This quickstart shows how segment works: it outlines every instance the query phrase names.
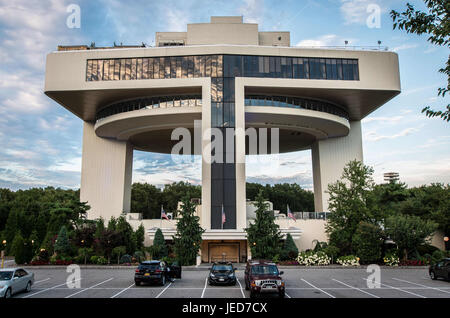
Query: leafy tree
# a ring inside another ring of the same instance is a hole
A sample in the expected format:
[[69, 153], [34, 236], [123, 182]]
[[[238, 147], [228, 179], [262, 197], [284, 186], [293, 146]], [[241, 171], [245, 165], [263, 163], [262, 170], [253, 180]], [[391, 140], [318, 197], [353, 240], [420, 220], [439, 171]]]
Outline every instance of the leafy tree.
[[71, 246], [69, 240], [66, 227], [63, 225], [60, 230], [56, 241], [54, 246], [54, 250], [58, 255], [63, 256], [70, 254], [71, 250]]
[[176, 216], [177, 207], [179, 202], [187, 195], [189, 199], [196, 198], [201, 198], [201, 186], [191, 185], [190, 183], [181, 181], [182, 182], [173, 182], [175, 183], [165, 185], [162, 194], [162, 199], [164, 206], [167, 211], [174, 211]]
[[84, 264], [87, 264], [87, 259], [93, 254], [93, 250], [92, 248], [82, 247], [78, 249], [78, 255], [82, 257], [84, 260]]
[[284, 242], [284, 243], [281, 255], [281, 259], [284, 260], [295, 259], [298, 255], [299, 252], [297, 247], [290, 233], [288, 233]]
[[167, 257], [168, 255], [168, 249], [166, 244], [165, 239], [161, 230], [161, 229], [158, 228], [155, 233], [154, 242], [153, 240], [153, 245], [158, 247], [158, 254], [152, 256], [159, 258]]
[[116, 231], [115, 230], [105, 229], [101, 234], [101, 235], [97, 242], [97, 250], [107, 257], [107, 262], [110, 263], [113, 248], [120, 245], [121, 243], [121, 238], [120, 234]]
[[174, 243], [175, 253], [181, 265], [194, 265], [196, 262], [196, 258], [202, 242], [202, 235], [205, 230], [201, 228], [199, 221], [199, 217], [195, 215], [195, 211], [196, 205], [191, 201], [189, 196], [185, 196], [182, 200], [181, 210], [178, 212], [179, 218], [177, 224], [177, 231], [174, 237]]
[[416, 216], [397, 215], [387, 218], [385, 228], [386, 226], [385, 232], [397, 245], [400, 251], [403, 252], [403, 259], [407, 261], [409, 253], [416, 252], [418, 247], [422, 244], [427, 243], [427, 239], [433, 234], [437, 227], [437, 224], [431, 221], [425, 221]]
[[129, 255], [130, 254], [134, 253], [136, 249], [136, 244], [134, 232], [131, 226], [126, 220], [124, 216], [120, 216], [116, 221], [116, 225], [115, 229], [117, 232], [120, 238], [120, 242], [119, 244], [124, 246], [126, 247], [126, 251]]
[[112, 254], [113, 258], [115, 255], [117, 258], [117, 264], [120, 264], [120, 257], [126, 253], [126, 247], [124, 246], [118, 246], [112, 249]]
[[380, 260], [382, 256], [383, 232], [379, 226], [365, 222], [360, 222], [354, 235], [352, 241], [352, 249], [355, 253], [361, 260], [361, 262], [366, 263], [376, 262]]
[[268, 206], [264, 198], [261, 190], [256, 198], [255, 207], [256, 205], [256, 217], [253, 223], [252, 222], [246, 230], [247, 234], [247, 240], [251, 250], [252, 258], [272, 259], [281, 252], [281, 246], [280, 242], [282, 238], [279, 227], [275, 222], [275, 218], [272, 212], [267, 210]]
[[132, 185], [131, 196], [131, 213], [141, 213], [144, 219], [155, 219], [160, 217], [160, 208], [162, 203], [163, 205], [161, 190], [155, 186], [147, 183], [135, 183]]
[[[450, 6], [448, 1], [444, 0], [423, 0], [429, 12], [420, 11], [415, 9], [414, 5], [407, 3], [405, 11], [400, 13], [394, 10], [391, 11], [391, 16], [394, 23], [393, 29], [405, 30], [407, 33], [411, 33], [419, 35], [426, 34], [429, 42], [435, 45], [449, 47], [450, 45]], [[429, 117], [441, 117], [443, 120], [450, 121], [450, 103], [445, 108], [445, 110], [434, 111], [429, 106], [421, 110]], [[445, 67], [440, 69], [439, 72], [447, 75], [447, 86], [438, 89], [438, 96], [445, 97], [446, 93], [450, 90], [450, 54]]]
[[363, 221], [368, 223], [375, 224], [382, 220], [382, 216], [374, 208], [374, 201], [371, 192], [375, 186], [372, 178], [373, 168], [366, 166], [361, 162], [355, 160], [348, 163], [344, 168], [341, 180], [328, 185], [329, 201], [329, 207], [330, 213], [328, 221], [326, 225], [326, 231], [329, 235], [330, 240], [330, 244], [338, 247], [343, 255], [347, 255], [354, 254], [352, 247], [352, 239], [357, 229], [358, 224]]

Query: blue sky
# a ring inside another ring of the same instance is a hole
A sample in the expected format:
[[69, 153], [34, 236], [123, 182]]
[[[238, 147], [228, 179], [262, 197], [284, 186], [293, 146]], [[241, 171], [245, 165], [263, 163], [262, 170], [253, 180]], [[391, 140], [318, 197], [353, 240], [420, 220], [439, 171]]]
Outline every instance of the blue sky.
[[[446, 78], [437, 72], [448, 56], [448, 48], [438, 48], [428, 44], [425, 38], [394, 30], [389, 15], [390, 9], [403, 9], [405, 1], [388, 0], [328, 0], [304, 1], [294, 0], [272, 1], [267, 0], [185, 1], [168, 0], [162, 1], [118, 1], [0, 0], [0, 186], [15, 189], [48, 186], [78, 189], [80, 181], [82, 134], [82, 121], [47, 97], [43, 93], [46, 54], [56, 49], [57, 45], [86, 44], [94, 42], [99, 46], [122, 42], [126, 44], [154, 44], [154, 34], [158, 31], [185, 31], [187, 23], [208, 22], [211, 15], [243, 15], [245, 22], [259, 23], [260, 31], [282, 30], [291, 32], [291, 45], [310, 46], [329, 46], [342, 45], [346, 39], [351, 45], [366, 46], [377, 45], [378, 40], [399, 54], [402, 88], [401, 94], [363, 120], [363, 142], [365, 163], [375, 168], [374, 180], [381, 183], [383, 172], [398, 171], [402, 180], [410, 186], [439, 182], [450, 183], [450, 139], [449, 124], [439, 119], [427, 119], [420, 112], [424, 105], [439, 106], [450, 101], [437, 97], [437, 88], [446, 84]], [[180, 180], [201, 183], [200, 163], [198, 159], [192, 164], [176, 165], [168, 155], [134, 152], [133, 181], [147, 182], [158, 185]], [[280, 155], [278, 164], [248, 164], [246, 180], [265, 183], [296, 182], [308, 189], [312, 188], [311, 155], [309, 151]], [[72, 3], [81, 6], [81, 29], [70, 29], [66, 26], [67, 8]], [[366, 23], [368, 15], [367, 6], [376, 3], [381, 9], [381, 28], [369, 28]], [[423, 1], [410, 1], [422, 9]]]

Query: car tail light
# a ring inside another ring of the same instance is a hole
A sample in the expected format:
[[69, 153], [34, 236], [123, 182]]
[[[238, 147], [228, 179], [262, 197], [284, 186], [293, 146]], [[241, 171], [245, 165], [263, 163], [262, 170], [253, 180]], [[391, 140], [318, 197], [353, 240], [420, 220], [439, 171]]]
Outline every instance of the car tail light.
[[162, 270], [158, 269], [154, 271], [156, 272], [154, 273], [162, 273]]
[[136, 269], [135, 272], [138, 273], [141, 271], [138, 269]]

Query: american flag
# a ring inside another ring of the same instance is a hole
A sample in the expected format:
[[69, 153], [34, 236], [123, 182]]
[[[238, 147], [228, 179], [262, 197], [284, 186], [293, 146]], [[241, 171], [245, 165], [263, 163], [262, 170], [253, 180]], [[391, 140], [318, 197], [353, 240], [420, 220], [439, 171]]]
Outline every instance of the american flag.
[[163, 218], [167, 220], [169, 220], [169, 219], [166, 214], [163, 208], [163, 206], [161, 206], [161, 219], [163, 219]]
[[295, 221], [297, 220], [295, 218], [289, 207], [289, 205], [287, 205], [287, 216]]
[[226, 221], [226, 216], [224, 211], [224, 207], [222, 204], [222, 227], [223, 229], [223, 225]]

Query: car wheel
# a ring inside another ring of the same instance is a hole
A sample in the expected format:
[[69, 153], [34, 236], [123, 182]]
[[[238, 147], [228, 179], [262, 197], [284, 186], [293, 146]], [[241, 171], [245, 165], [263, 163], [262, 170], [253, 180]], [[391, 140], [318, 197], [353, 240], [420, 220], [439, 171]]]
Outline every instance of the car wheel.
[[27, 292], [27, 293], [31, 291], [31, 282], [28, 282], [26, 287], [25, 292]]
[[430, 273], [430, 277], [432, 280], [436, 280], [437, 278], [437, 277], [434, 271], [431, 271]]
[[12, 289], [8, 288], [5, 293], [4, 298], [11, 298], [11, 290]]
[[255, 294], [252, 290], [250, 293], [250, 298], [256, 298], [256, 292]]
[[181, 279], [182, 277], [182, 275], [181, 270], [177, 276], [178, 279]]
[[249, 290], [249, 287], [246, 281], [245, 283], [245, 290]]

